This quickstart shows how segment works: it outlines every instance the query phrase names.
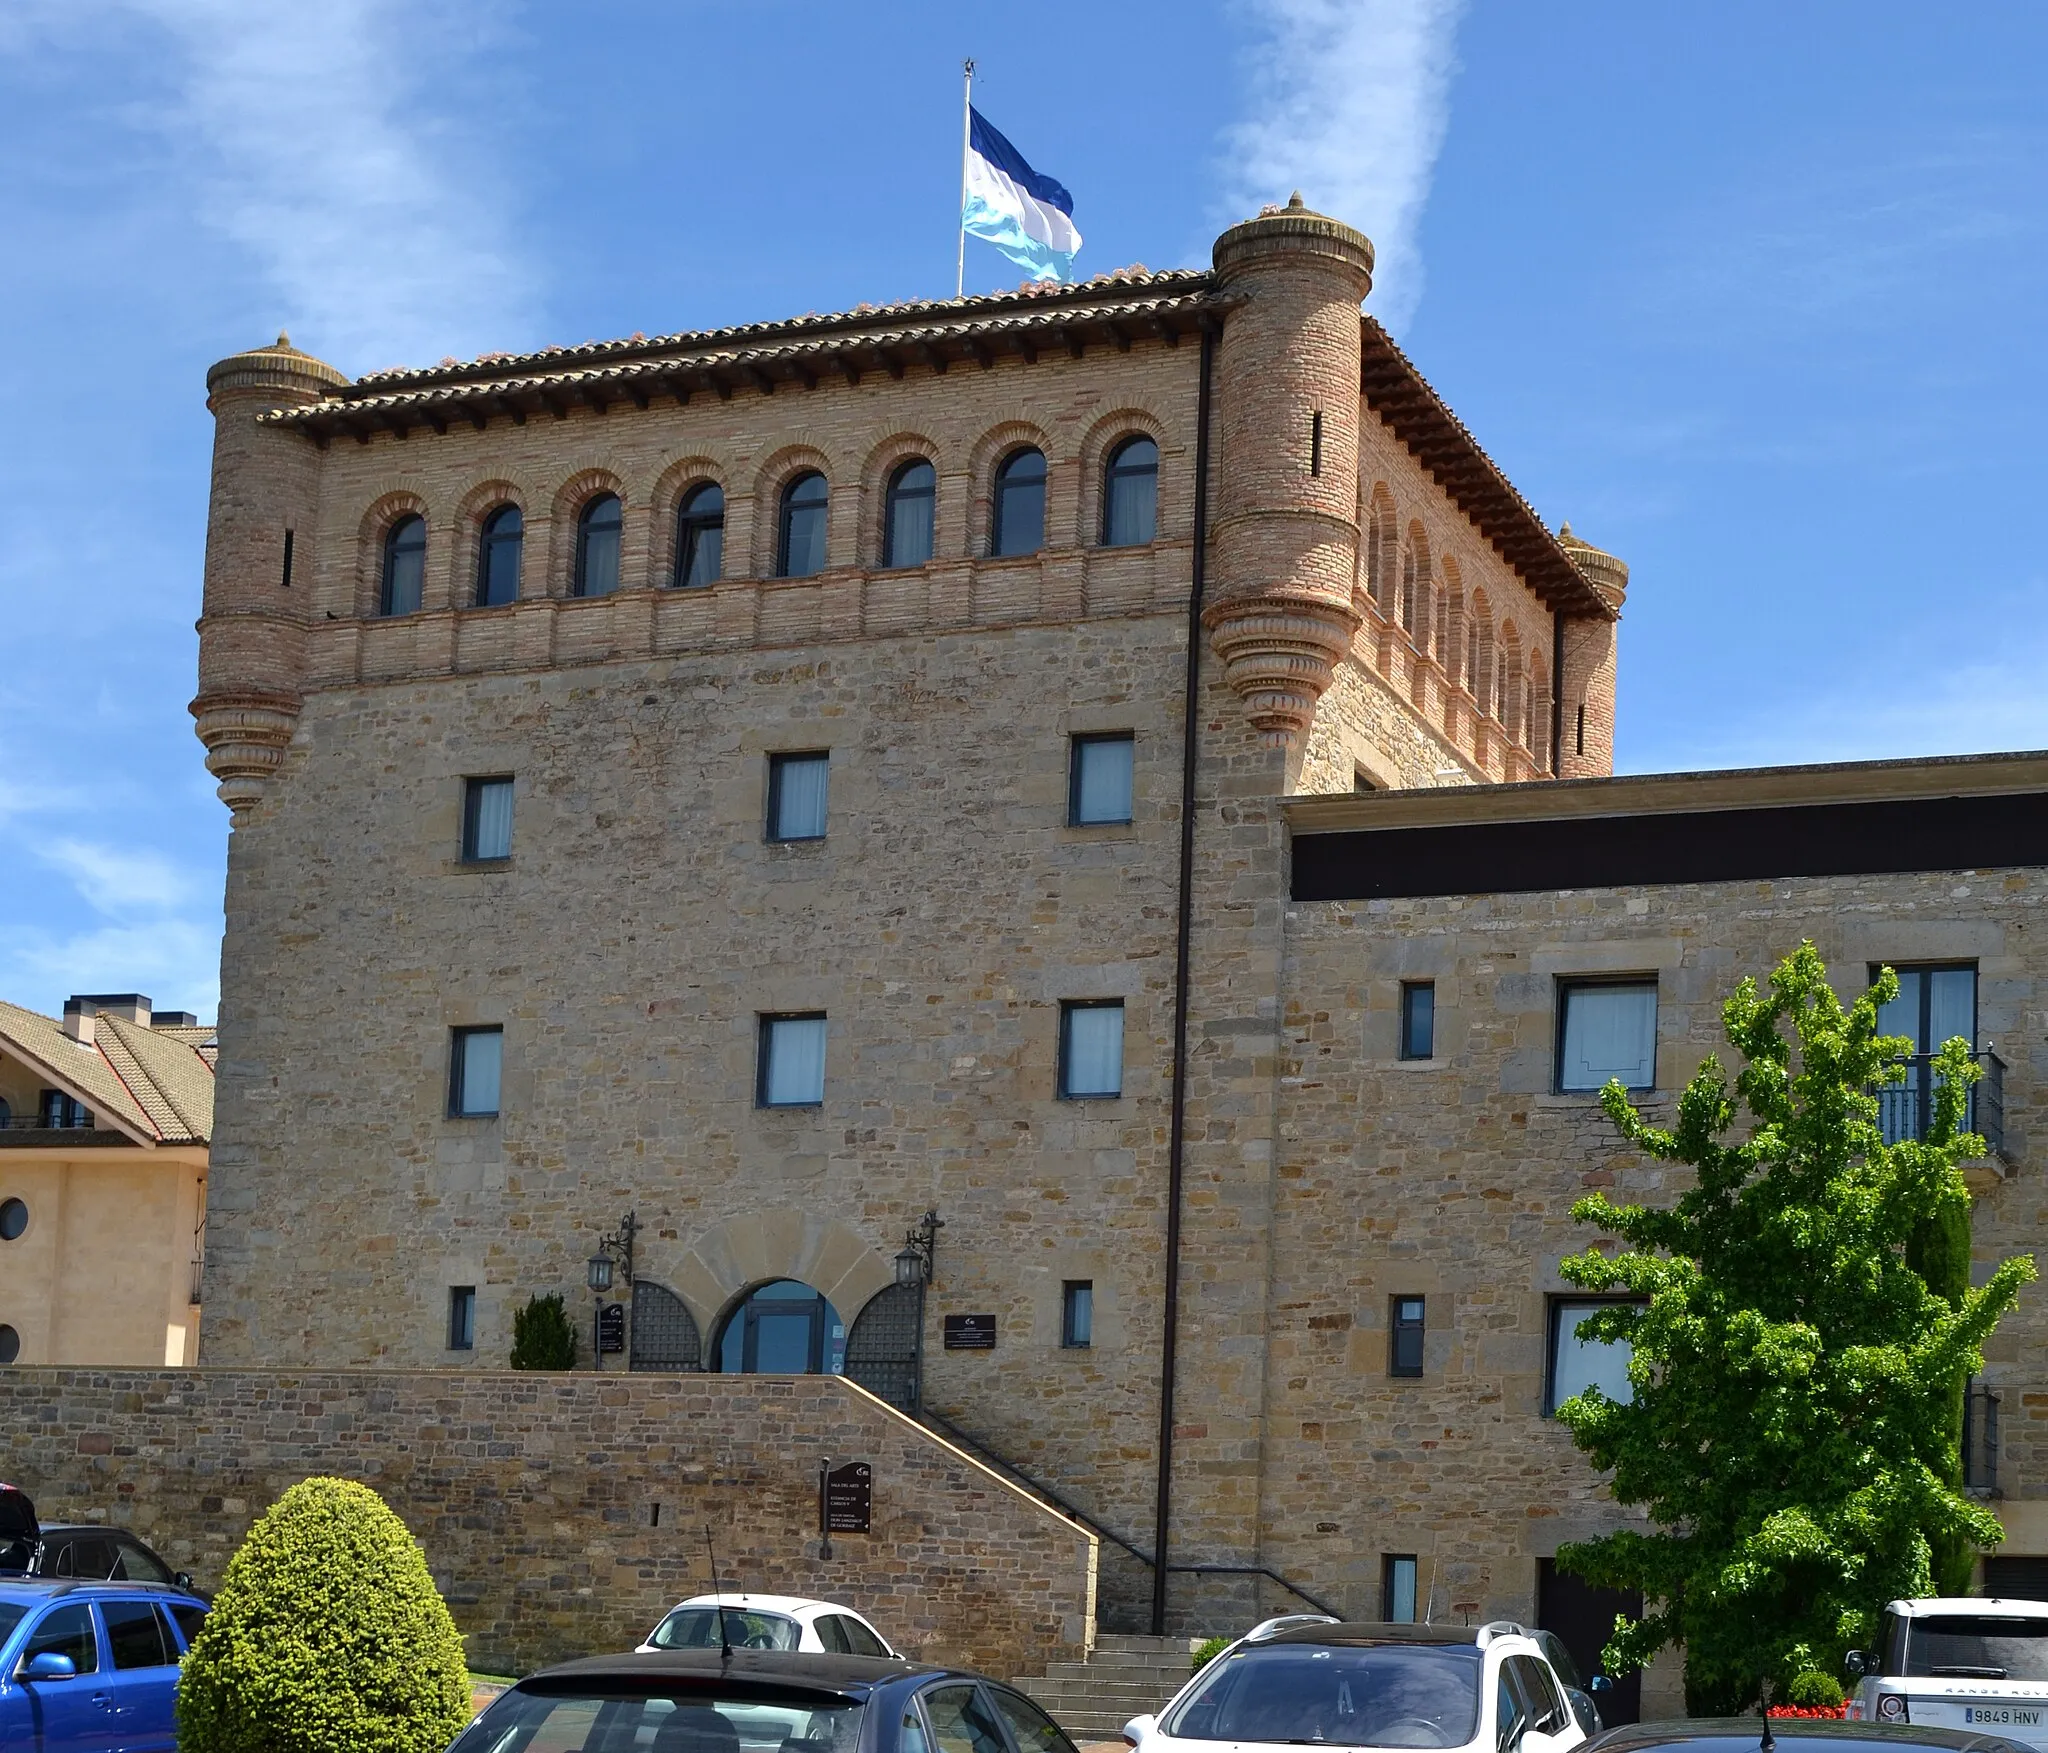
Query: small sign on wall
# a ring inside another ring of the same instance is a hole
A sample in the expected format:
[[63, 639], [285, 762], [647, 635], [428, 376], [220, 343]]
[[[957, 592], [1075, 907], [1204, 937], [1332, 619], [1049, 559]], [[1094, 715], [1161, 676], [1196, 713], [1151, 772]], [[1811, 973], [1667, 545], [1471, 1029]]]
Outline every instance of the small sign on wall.
[[869, 1463], [848, 1462], [827, 1471], [824, 1482], [824, 1529], [826, 1533], [869, 1533], [871, 1524], [873, 1469]]
[[996, 1317], [992, 1314], [966, 1314], [943, 1316], [943, 1341], [945, 1350], [993, 1350], [996, 1346]]
[[626, 1310], [623, 1302], [611, 1302], [600, 1307], [597, 1325], [599, 1354], [613, 1354], [626, 1352]]

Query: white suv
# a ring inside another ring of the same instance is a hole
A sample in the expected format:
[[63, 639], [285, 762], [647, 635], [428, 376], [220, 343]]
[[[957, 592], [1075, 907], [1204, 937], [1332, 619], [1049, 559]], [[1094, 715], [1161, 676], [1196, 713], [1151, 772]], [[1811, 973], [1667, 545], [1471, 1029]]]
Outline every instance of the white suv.
[[1565, 1753], [1586, 1739], [1559, 1679], [1531, 1633], [1507, 1620], [1473, 1628], [1396, 1624], [1350, 1624], [1294, 1616], [1258, 1627], [1202, 1668], [1157, 1718], [1139, 1717], [1126, 1726], [1123, 1738], [1142, 1753], [1214, 1753], [1218, 1743], [1229, 1743], [1234, 1753], [1274, 1753], [1308, 1744], [1358, 1748], [1467, 1749], [1472, 1753]]
[[1868, 1655], [1851, 1653], [1851, 1671], [1862, 1673], [1846, 1712], [1851, 1720], [1945, 1727], [1991, 1733], [2048, 1750], [2048, 1603], [1995, 1598], [1926, 1598], [1891, 1602], [1885, 1611], [1877, 1649]]

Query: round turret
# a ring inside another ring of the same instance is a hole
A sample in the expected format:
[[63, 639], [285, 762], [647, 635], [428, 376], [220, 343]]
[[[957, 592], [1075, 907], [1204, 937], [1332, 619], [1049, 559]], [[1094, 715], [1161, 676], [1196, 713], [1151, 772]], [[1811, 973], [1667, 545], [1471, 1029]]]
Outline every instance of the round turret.
[[1617, 618], [1578, 616], [1563, 625], [1563, 666], [1557, 681], [1561, 711], [1560, 778], [1602, 777], [1612, 773], [1617, 669], [1617, 625], [1630, 580], [1627, 563], [1583, 540], [1565, 522], [1558, 531], [1559, 545]]
[[1357, 500], [1361, 348], [1360, 303], [1370, 289], [1374, 250], [1352, 227], [1308, 209], [1297, 192], [1285, 208], [1271, 208], [1222, 234], [1214, 248], [1215, 271], [1224, 294], [1235, 301], [1226, 318], [1217, 360], [1219, 458], [1210, 604], [1203, 615], [1229, 684], [1243, 701], [1252, 725], [1282, 744], [1303, 734], [1359, 623], [1351, 598], [1358, 550]]
[[1611, 609], [1619, 613], [1626, 595], [1629, 577], [1628, 565], [1615, 556], [1597, 548], [1576, 535], [1568, 521], [1560, 525], [1558, 543]]
[[[318, 493], [317, 453], [305, 436], [260, 422], [266, 412], [322, 400], [349, 382], [343, 373], [296, 348], [281, 333], [276, 343], [226, 357], [207, 372], [208, 407], [217, 420], [200, 639], [199, 692], [190, 707], [222, 800], [237, 814], [255, 802], [290, 741], [300, 707], [305, 632], [304, 589], [293, 585], [295, 548], [313, 529]], [[295, 559], [303, 578], [305, 555]]]

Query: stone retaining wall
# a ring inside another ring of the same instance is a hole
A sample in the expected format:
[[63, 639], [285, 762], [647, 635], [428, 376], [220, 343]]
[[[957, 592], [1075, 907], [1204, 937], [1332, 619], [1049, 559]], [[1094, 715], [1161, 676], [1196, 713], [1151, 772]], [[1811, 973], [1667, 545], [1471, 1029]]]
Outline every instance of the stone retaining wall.
[[[313, 1473], [359, 1478], [379, 1490], [420, 1540], [478, 1670], [515, 1673], [570, 1656], [633, 1647], [673, 1602], [708, 1589], [705, 1529], [712, 1528], [724, 1587], [828, 1597], [858, 1607], [905, 1653], [1009, 1674], [1033, 1672], [1092, 1643], [1097, 1540], [843, 1378], [339, 1371], [300, 1373], [34, 1368], [0, 1371], [0, 1476], [29, 1490], [46, 1520], [102, 1520], [130, 1528], [210, 1589], [252, 1521], [289, 1485]], [[818, 1466], [824, 1458], [874, 1466], [872, 1533], [834, 1535], [824, 1556], [818, 1531]]]

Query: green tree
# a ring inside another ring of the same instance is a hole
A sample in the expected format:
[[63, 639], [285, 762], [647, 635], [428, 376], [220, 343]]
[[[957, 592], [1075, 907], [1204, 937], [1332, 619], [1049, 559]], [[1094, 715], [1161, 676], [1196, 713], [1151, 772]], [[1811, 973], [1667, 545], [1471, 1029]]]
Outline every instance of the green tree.
[[[1719, 1715], [1783, 1696], [1801, 1676], [1838, 1673], [1845, 1650], [1867, 1643], [1886, 1600], [1929, 1593], [1934, 1557], [1996, 1542], [1999, 1524], [1957, 1488], [1958, 1384], [1982, 1366], [1981, 1345], [2035, 1271], [2029, 1258], [2007, 1259], [1980, 1288], [1968, 1287], [1969, 1197], [1959, 1166], [1985, 1148], [1961, 1127], [1976, 1067], [1960, 1039], [1940, 1049], [1933, 1110], [1924, 1140], [1884, 1144], [1873, 1086], [1899, 1080], [1910, 1042], [1877, 1034], [1877, 1007], [1898, 992], [1892, 972], [1846, 1009], [1830, 988], [1823, 959], [1807, 942], [1775, 969], [1766, 992], [1746, 977], [1722, 1010], [1728, 1041], [1744, 1063], [1732, 1089], [1711, 1055], [1681, 1097], [1675, 1129], [1648, 1126], [1615, 1082], [1602, 1095], [1617, 1130], [1648, 1157], [1692, 1167], [1696, 1181], [1669, 1209], [1621, 1205], [1598, 1193], [1577, 1203], [1573, 1214], [1620, 1240], [1563, 1262], [1565, 1279], [1587, 1290], [1643, 1297], [1586, 1319], [1582, 1334], [1632, 1345], [1629, 1404], [1589, 1390], [1558, 1408], [1577, 1445], [1611, 1475], [1615, 1500], [1645, 1508], [1653, 1531], [1625, 1530], [1561, 1548], [1558, 1562], [1596, 1584], [1642, 1591], [1649, 1609], [1638, 1622], [1618, 1621], [1606, 1660], [1625, 1673], [1668, 1645], [1684, 1645], [1688, 1709]], [[1741, 1102], [1748, 1136], [1728, 1142]]]
[[573, 1370], [576, 1357], [576, 1334], [560, 1293], [531, 1296], [525, 1306], [515, 1312], [510, 1367], [515, 1370]]
[[310, 1478], [291, 1488], [258, 1520], [229, 1564], [223, 1585], [184, 1662], [176, 1702], [178, 1746], [186, 1753], [441, 1753], [472, 1714], [462, 1640], [429, 1574], [423, 1553], [401, 1521], [368, 1486], [333, 1478]]

